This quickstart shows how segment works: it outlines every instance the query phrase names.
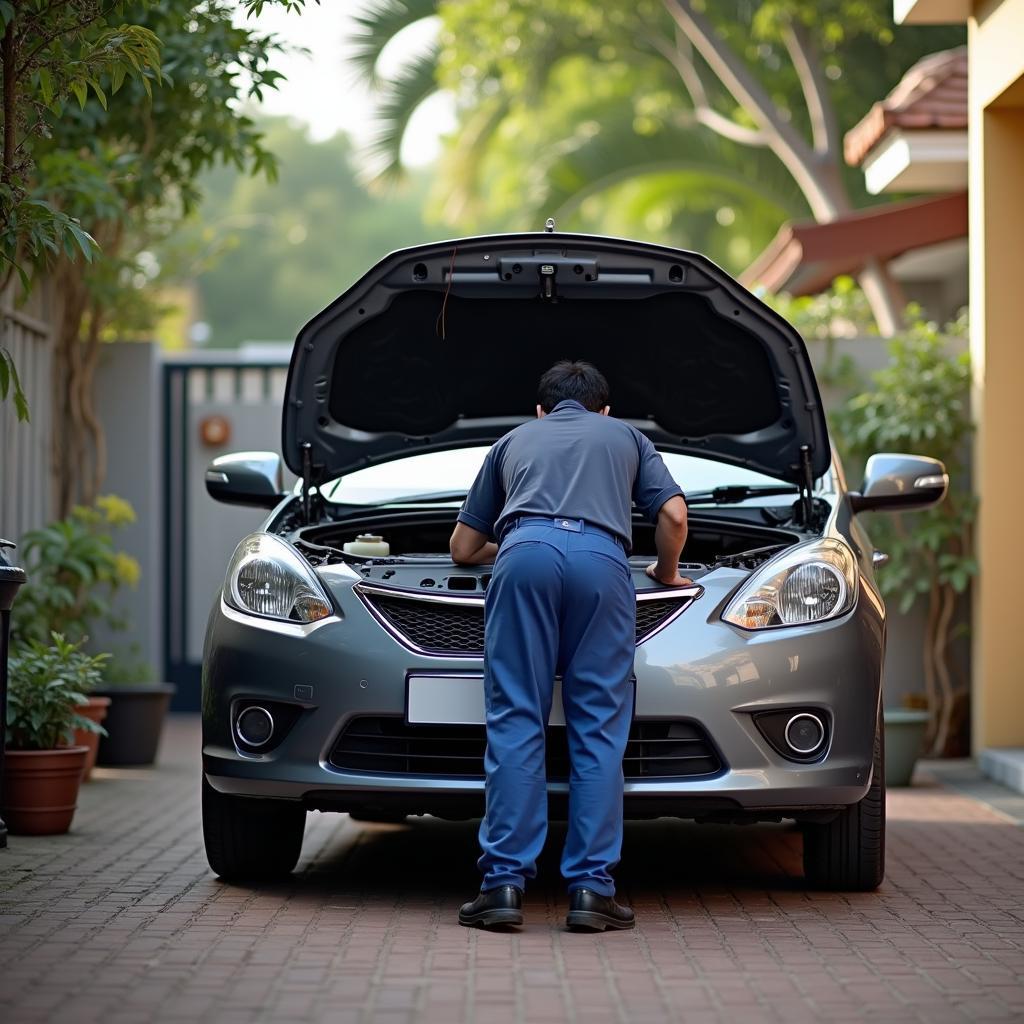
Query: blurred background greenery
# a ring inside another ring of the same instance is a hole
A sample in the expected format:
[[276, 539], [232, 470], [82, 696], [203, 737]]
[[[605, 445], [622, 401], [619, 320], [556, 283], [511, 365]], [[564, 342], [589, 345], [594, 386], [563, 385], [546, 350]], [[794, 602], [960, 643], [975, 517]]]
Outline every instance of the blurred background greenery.
[[[639, 237], [703, 252], [734, 274], [746, 267], [787, 219], [828, 219], [869, 202], [861, 171], [842, 160], [841, 137], [920, 55], [963, 42], [958, 28], [893, 28], [890, 0], [832, 0], [812, 2], [730, 0], [712, 5], [638, 0], [369, 0], [358, 5], [306, 4], [300, 13], [269, 6], [254, 17], [283, 47], [274, 64], [286, 77], [247, 106], [280, 170], [276, 184], [231, 164], [208, 171], [197, 180], [202, 199], [188, 223], [154, 251], [164, 296], [170, 299], [155, 329], [168, 346], [232, 347], [247, 341], [290, 341], [302, 324], [390, 249], [428, 239], [478, 232], [537, 229], [552, 215], [560, 229]], [[753, 90], [753, 100], [739, 102], [731, 73]]]

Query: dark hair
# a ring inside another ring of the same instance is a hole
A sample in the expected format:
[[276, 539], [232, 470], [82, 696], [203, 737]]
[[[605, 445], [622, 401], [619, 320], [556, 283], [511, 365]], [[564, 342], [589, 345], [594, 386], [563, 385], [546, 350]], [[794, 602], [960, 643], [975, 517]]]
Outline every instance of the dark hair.
[[544, 373], [540, 380], [538, 391], [538, 401], [545, 413], [551, 412], [559, 402], [569, 399], [577, 401], [590, 411], [598, 412], [609, 404], [609, 388], [606, 378], [589, 362], [564, 360], [557, 363]]

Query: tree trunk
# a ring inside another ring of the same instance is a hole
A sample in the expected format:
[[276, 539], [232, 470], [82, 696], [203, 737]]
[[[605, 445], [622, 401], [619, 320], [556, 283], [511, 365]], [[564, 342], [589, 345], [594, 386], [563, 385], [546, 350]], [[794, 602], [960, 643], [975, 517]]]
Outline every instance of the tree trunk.
[[898, 332], [903, 325], [903, 313], [906, 303], [899, 286], [892, 276], [887, 265], [876, 259], [869, 259], [858, 276], [858, 280], [870, 307], [880, 334], [884, 337], [891, 337]]
[[[815, 136], [810, 144], [779, 111], [772, 96], [733, 49], [718, 34], [707, 12], [710, 5], [689, 0], [663, 0], [665, 9], [725, 89], [753, 120], [767, 145], [786, 168], [804, 196], [817, 223], [830, 223], [849, 213], [851, 205], [842, 174], [842, 153], [834, 107], [819, 68], [820, 58], [808, 30], [795, 19], [784, 36], [801, 87]], [[857, 275], [881, 334], [890, 337], [901, 327], [903, 300], [885, 265], [871, 258]], [[700, 76], [688, 55], [680, 50], [672, 61], [686, 82]], [[693, 84], [687, 85], [696, 105]]]
[[63, 260], [57, 266], [54, 273], [56, 290], [62, 297], [62, 312], [54, 333], [53, 388], [55, 414], [53, 421], [53, 476], [56, 513], [59, 518], [67, 517], [74, 505], [82, 502], [82, 471], [85, 464], [88, 441], [82, 416], [79, 385], [82, 363], [82, 321], [89, 303], [82, 264]]
[[932, 751], [934, 756], [943, 756], [948, 740], [954, 705], [955, 696], [951, 675], [947, 661], [948, 654], [950, 625], [955, 607], [955, 593], [950, 586], [945, 585], [941, 587], [942, 606], [936, 625], [934, 640], [934, 657], [940, 693], [940, 705]]
[[930, 715], [926, 735], [926, 744], [931, 745], [934, 739], [939, 707], [939, 698], [936, 677], [935, 654], [936, 646], [934, 640], [939, 614], [939, 597], [937, 584], [933, 583], [929, 597], [922, 653], [922, 662], [927, 711]]
[[95, 411], [95, 399], [94, 380], [100, 353], [100, 336], [103, 324], [104, 310], [98, 301], [94, 301], [89, 312], [89, 326], [83, 345], [83, 357], [78, 382], [78, 401], [82, 422], [89, 439], [91, 467], [82, 466], [80, 485], [83, 503], [92, 504], [98, 496], [106, 475], [107, 464], [105, 436], [102, 425]]

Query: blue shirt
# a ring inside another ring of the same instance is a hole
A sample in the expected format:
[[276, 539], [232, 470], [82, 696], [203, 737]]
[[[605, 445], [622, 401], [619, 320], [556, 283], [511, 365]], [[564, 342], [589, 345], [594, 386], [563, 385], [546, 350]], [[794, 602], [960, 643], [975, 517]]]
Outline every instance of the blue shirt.
[[634, 427], [621, 420], [588, 411], [574, 400], [561, 401], [547, 416], [518, 426], [491, 447], [459, 513], [458, 520], [493, 539], [500, 539], [509, 523], [520, 516], [533, 515], [582, 519], [618, 535], [628, 552], [631, 548], [632, 502], [650, 522], [656, 522], [661, 506], [672, 497], [683, 493], [650, 440]]

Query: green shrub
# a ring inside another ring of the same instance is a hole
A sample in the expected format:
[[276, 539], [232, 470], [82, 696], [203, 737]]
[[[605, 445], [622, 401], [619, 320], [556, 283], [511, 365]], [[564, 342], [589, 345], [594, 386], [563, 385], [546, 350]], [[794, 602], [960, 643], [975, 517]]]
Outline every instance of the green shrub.
[[971, 372], [968, 352], [953, 352], [953, 339], [966, 337], [966, 317], [942, 328], [913, 311], [907, 329], [889, 343], [890, 363], [872, 375], [870, 387], [853, 396], [834, 419], [844, 449], [851, 461], [862, 461], [878, 450], [931, 456], [943, 461], [951, 479], [947, 499], [933, 508], [902, 514], [873, 515], [870, 526], [873, 542], [890, 555], [890, 562], [879, 574], [879, 587], [905, 613], [919, 601], [925, 602], [926, 619], [922, 656], [922, 679], [927, 707], [932, 714], [929, 739], [933, 754], [943, 754], [949, 737], [957, 694], [951, 659], [951, 643], [957, 628], [957, 603], [978, 571], [972, 536], [976, 507], [967, 461], [973, 426], [970, 411]]
[[74, 731], [80, 728], [106, 735], [101, 726], [79, 714], [75, 708], [86, 702], [87, 694], [101, 681], [101, 667], [107, 655], [90, 656], [80, 651], [80, 644], [71, 643], [58, 633], [52, 633], [51, 646], [32, 640], [10, 658], [8, 699], [6, 721], [6, 744], [10, 750], [47, 750], [72, 742]]
[[12, 645], [15, 649], [33, 640], [46, 646], [52, 633], [57, 632], [76, 643], [86, 639], [97, 623], [105, 623], [116, 628], [125, 626], [112, 612], [111, 598], [123, 586], [137, 584], [140, 569], [135, 559], [115, 548], [111, 531], [135, 520], [135, 515], [129, 503], [115, 496], [102, 496], [91, 507], [77, 506], [67, 518], [26, 534], [21, 542], [28, 582], [21, 590], [12, 612]]
[[890, 341], [888, 365], [864, 379], [848, 357], [836, 354], [835, 340], [871, 333], [865, 298], [850, 278], [838, 278], [828, 291], [811, 297], [768, 296], [768, 301], [800, 331], [810, 347], [825, 346], [818, 363], [818, 380], [841, 396], [829, 413], [830, 434], [854, 487], [867, 459], [872, 453], [889, 451], [930, 456], [944, 461], [951, 480], [947, 499], [933, 508], [901, 514], [873, 513], [868, 523], [873, 543], [891, 557], [878, 576], [878, 585], [890, 603], [905, 613], [920, 601], [926, 614], [921, 667], [924, 701], [931, 714], [929, 741], [933, 754], [946, 751], [957, 699], [967, 688], [955, 683], [951, 649], [961, 618], [958, 602], [979, 570], [972, 540], [977, 501], [972, 491], [968, 458], [973, 427], [970, 410], [971, 371], [968, 352], [961, 350], [968, 333], [966, 315], [942, 327], [924, 318], [919, 307], [908, 307], [905, 329]]

